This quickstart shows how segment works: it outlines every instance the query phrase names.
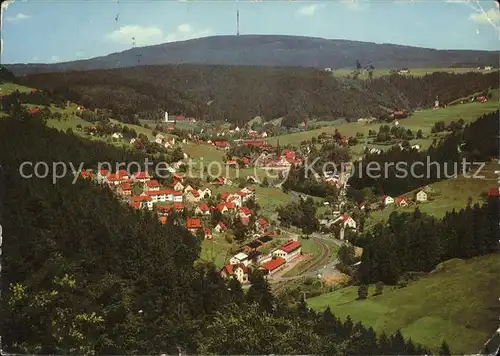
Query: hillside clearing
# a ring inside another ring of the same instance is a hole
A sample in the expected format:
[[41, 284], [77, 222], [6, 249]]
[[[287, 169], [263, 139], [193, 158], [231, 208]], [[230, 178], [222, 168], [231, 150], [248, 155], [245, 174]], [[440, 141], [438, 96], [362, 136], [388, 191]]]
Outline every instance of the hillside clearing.
[[453, 354], [477, 353], [498, 326], [498, 297], [500, 293], [500, 286], [497, 282], [500, 274], [500, 253], [467, 260], [453, 260], [445, 263], [441, 271], [422, 278], [401, 289], [386, 286], [382, 295], [373, 297], [374, 289], [371, 285], [369, 296], [366, 300], [357, 300], [357, 287], [350, 287], [309, 299], [308, 303], [312, 308], [323, 311], [328, 305], [339, 318], [346, 318], [349, 314], [352, 319], [373, 327], [376, 332], [394, 332], [400, 328], [405, 337], [411, 337], [413, 341], [437, 350], [444, 338], [449, 344]]
[[[493, 100], [485, 103], [468, 103], [451, 106], [437, 110], [428, 109], [413, 113], [413, 115], [407, 118], [399, 120], [399, 125], [412, 130], [415, 134], [418, 130], [422, 130], [424, 137], [429, 138], [432, 128], [437, 121], [443, 121], [446, 123], [463, 119], [466, 124], [474, 121], [483, 115], [494, 111], [500, 109], [500, 103]], [[342, 135], [355, 137], [358, 132], [363, 133], [366, 138], [370, 130], [378, 131], [381, 125], [393, 125], [389, 123], [375, 123], [371, 124], [352, 122], [338, 125], [328, 126], [317, 129], [273, 137], [267, 141], [271, 144], [277, 144], [278, 137], [281, 145], [298, 145], [302, 142], [317, 137], [322, 133], [334, 134], [337, 129]]]
[[[403, 74], [406, 76], [424, 76], [424, 75], [438, 72], [442, 72], [460, 74], [471, 72], [483, 73], [484, 74], [490, 73], [496, 71], [494, 70], [487, 71], [483, 70], [479, 70], [476, 68], [409, 68], [410, 74]], [[353, 69], [343, 69], [334, 70], [333, 75], [343, 77], [352, 74]], [[373, 72], [373, 77], [379, 77], [383, 76], [390, 75], [390, 69], [375, 69]], [[359, 77], [361, 79], [368, 79], [368, 72], [364, 71], [366, 72], [361, 73]]]
[[[378, 222], [382, 222], [387, 221], [391, 213], [395, 211], [402, 212], [413, 212], [417, 206], [420, 211], [439, 218], [443, 217], [447, 211], [460, 210], [466, 206], [470, 197], [473, 204], [477, 202], [482, 202], [481, 193], [487, 193], [491, 186], [496, 186], [498, 175], [494, 172], [500, 169], [500, 164], [496, 161], [492, 161], [486, 165], [479, 174], [485, 176], [485, 179], [466, 178], [462, 174], [456, 178], [449, 179], [437, 182], [429, 185], [432, 190], [429, 201], [411, 205], [407, 207], [396, 207], [394, 203], [382, 210], [371, 212], [366, 221], [367, 228], [374, 225]], [[415, 194], [422, 189], [420, 188], [401, 195], [413, 199]]]

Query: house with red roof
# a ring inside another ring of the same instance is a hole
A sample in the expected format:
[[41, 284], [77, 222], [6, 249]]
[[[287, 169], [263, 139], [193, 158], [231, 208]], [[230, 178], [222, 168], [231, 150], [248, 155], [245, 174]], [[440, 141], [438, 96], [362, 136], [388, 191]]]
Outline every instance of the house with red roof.
[[30, 107], [32, 108], [28, 108], [28, 112], [31, 114], [39, 114], [41, 112], [40, 108], [36, 107]]
[[170, 204], [157, 204], [153, 207], [160, 213], [158, 214], [167, 214], [171, 212], [173, 208], [174, 207]]
[[227, 201], [228, 198], [230, 194], [229, 192], [223, 192], [220, 196], [220, 200], [223, 201]]
[[272, 253], [273, 256], [281, 257], [281, 258], [285, 259], [286, 262], [289, 262], [293, 260], [301, 255], [301, 242], [299, 241], [294, 240], [290, 240], [284, 244], [274, 251]]
[[257, 231], [265, 231], [269, 225], [268, 221], [265, 219], [261, 217], [255, 223]]
[[118, 186], [117, 193], [123, 196], [131, 196], [132, 194], [132, 187], [130, 182], [123, 182]]
[[150, 180], [145, 183], [143, 188], [144, 190], [153, 191], [159, 191], [160, 189], [160, 185], [158, 181], [156, 180]]
[[204, 231], [204, 235], [205, 239], [212, 239], [213, 237], [212, 231], [209, 229], [205, 229]]
[[196, 215], [210, 215], [210, 209], [208, 205], [204, 203], [203, 203], [196, 207], [195, 212]]
[[227, 228], [223, 222], [219, 222], [214, 228], [213, 231], [217, 233], [221, 233], [227, 231]]
[[265, 144], [264, 140], [243, 140], [242, 145], [252, 147], [261, 147], [265, 145]]
[[111, 174], [106, 177], [107, 183], [111, 186], [117, 186], [122, 182], [120, 178], [117, 174]]
[[356, 229], [356, 221], [349, 215], [345, 215], [341, 216], [341, 223], [343, 228], [349, 228]]
[[230, 194], [227, 199], [226, 201], [229, 203], [231, 203], [235, 204], [238, 208], [242, 206], [242, 201], [241, 196], [237, 193], [233, 194]]
[[220, 141], [214, 141], [213, 143], [216, 147], [216, 148], [225, 150], [229, 150], [230, 146], [230, 144], [229, 142], [225, 140], [224, 141], [218, 140]]
[[226, 205], [225, 203], [221, 203], [217, 205], [216, 209], [220, 211], [222, 214], [223, 212], [223, 214], [228, 212], [229, 210]]
[[80, 172], [80, 176], [84, 179], [93, 179], [92, 172], [91, 172], [87, 170], [83, 170]]
[[130, 202], [133, 204], [130, 204], [134, 207], [138, 206], [138, 208], [152, 210], [153, 208], [153, 203], [151, 197], [149, 196], [139, 195], [141, 196], [131, 196]]
[[180, 181], [174, 181], [173, 185], [173, 189], [176, 191], [178, 191], [182, 192], [184, 189], [184, 187]]
[[116, 174], [117, 177], [122, 181], [128, 181], [130, 177], [128, 173], [125, 169], [120, 169]]
[[231, 167], [237, 167], [238, 165], [236, 160], [231, 160], [226, 162], [226, 166]]
[[173, 205], [175, 209], [175, 210], [180, 212], [184, 211], [185, 206], [184, 205], [182, 202], [176, 202], [174, 201]]
[[202, 228], [201, 219], [197, 218], [188, 218], [186, 222], [186, 226], [189, 231], [193, 234], [196, 234], [198, 230]]
[[488, 196], [493, 197], [499, 197], [500, 195], [500, 187], [491, 187], [488, 193]]
[[134, 172], [133, 177], [134, 181], [136, 181], [144, 183], [150, 180], [151, 178], [148, 172], [146, 171], [145, 171]]
[[250, 217], [246, 217], [240, 216], [241, 221], [244, 226], [248, 226], [250, 222]]
[[286, 260], [281, 257], [275, 256], [270, 260], [269, 260], [261, 265], [261, 268], [266, 271], [268, 275], [273, 275], [284, 267], [286, 263]]
[[183, 176], [175, 173], [173, 175], [172, 173], [172, 178], [175, 180], [182, 182], [183, 182], [184, 178]]
[[248, 273], [248, 267], [241, 263], [239, 264], [233, 264], [235, 265], [229, 264], [225, 266], [224, 266], [220, 272], [221, 277], [225, 279], [230, 278], [236, 278], [241, 284], [245, 284], [249, 282]]
[[251, 214], [252, 216], [252, 211], [247, 207], [241, 207], [239, 212], [239, 216], [243, 218], [250, 218]]
[[185, 194], [185, 198], [187, 202], [197, 202], [201, 200], [201, 196], [197, 189], [192, 189]]
[[405, 197], [396, 197], [395, 202], [397, 206], [403, 207], [407, 207], [409, 203], [409, 198]]

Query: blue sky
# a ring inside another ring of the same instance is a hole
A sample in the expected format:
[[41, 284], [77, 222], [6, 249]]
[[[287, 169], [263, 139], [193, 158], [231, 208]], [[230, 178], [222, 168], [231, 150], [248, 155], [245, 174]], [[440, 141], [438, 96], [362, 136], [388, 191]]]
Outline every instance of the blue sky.
[[466, 3], [459, 0], [378, 0], [296, 1], [279, 0], [241, 1], [196, 1], [192, 0], [150, 1], [102, 0], [96, 1], [52, 1], [18, 0], [4, 5], [2, 31], [3, 46], [2, 63], [49, 63], [94, 57], [124, 50], [132, 47], [162, 43], [212, 35], [236, 34], [236, 7], [240, 12], [240, 34], [278, 34], [312, 36], [333, 39], [346, 39], [382, 43], [393, 43], [443, 49], [474, 49], [499, 50], [499, 15], [498, 8], [493, 0]]

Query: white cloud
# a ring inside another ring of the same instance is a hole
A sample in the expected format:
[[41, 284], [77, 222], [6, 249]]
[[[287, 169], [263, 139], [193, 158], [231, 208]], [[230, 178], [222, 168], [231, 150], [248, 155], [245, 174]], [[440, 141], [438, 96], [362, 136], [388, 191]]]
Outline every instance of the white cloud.
[[160, 43], [163, 37], [161, 29], [154, 27], [147, 27], [128, 25], [130, 26], [123, 26], [116, 30], [106, 35], [106, 39], [122, 44], [131, 44], [135, 41], [136, 44], [141, 45], [147, 45]]
[[32, 60], [32, 61], [36, 62], [40, 59], [39, 58], [37, 55], [33, 57]]
[[52, 62], [59, 62], [60, 60], [61, 59], [57, 56], [52, 56], [51, 59]]
[[5, 20], [9, 22], [13, 22], [25, 20], [29, 19], [31, 16], [21, 13], [19, 13], [12, 17], [6, 17]]
[[325, 6], [323, 5], [325, 4], [312, 4], [300, 8], [297, 12], [298, 15], [305, 16], [313, 16], [316, 14], [317, 10]]
[[161, 43], [168, 42], [179, 41], [206, 36], [212, 33], [210, 27], [202, 30], [197, 30], [189, 24], [185, 23], [178, 26], [173, 32], [165, 34], [163, 32], [160, 28], [152, 26], [148, 27], [138, 26], [124, 26], [106, 35], [106, 38], [111, 41], [123, 44], [130, 44], [134, 43], [139, 46], [159, 44]]
[[208, 28], [201, 30], [197, 30], [193, 28], [190, 24], [185, 23], [178, 26], [174, 32], [168, 33], [165, 37], [165, 42], [169, 42], [180, 41], [207, 36], [211, 34], [212, 30]]
[[474, 13], [470, 15], [469, 19], [476, 22], [481, 23], [487, 24], [488, 23], [492, 23], [498, 24], [500, 21], [500, 12], [496, 9], [491, 9], [485, 12], [478, 13]]

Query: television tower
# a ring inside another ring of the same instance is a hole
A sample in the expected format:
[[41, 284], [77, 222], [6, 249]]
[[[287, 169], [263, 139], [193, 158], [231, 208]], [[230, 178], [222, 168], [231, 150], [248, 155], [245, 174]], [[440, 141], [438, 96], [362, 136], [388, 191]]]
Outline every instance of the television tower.
[[239, 9], [237, 5], [237, 10], [236, 14], [237, 20], [237, 36], [239, 36]]

